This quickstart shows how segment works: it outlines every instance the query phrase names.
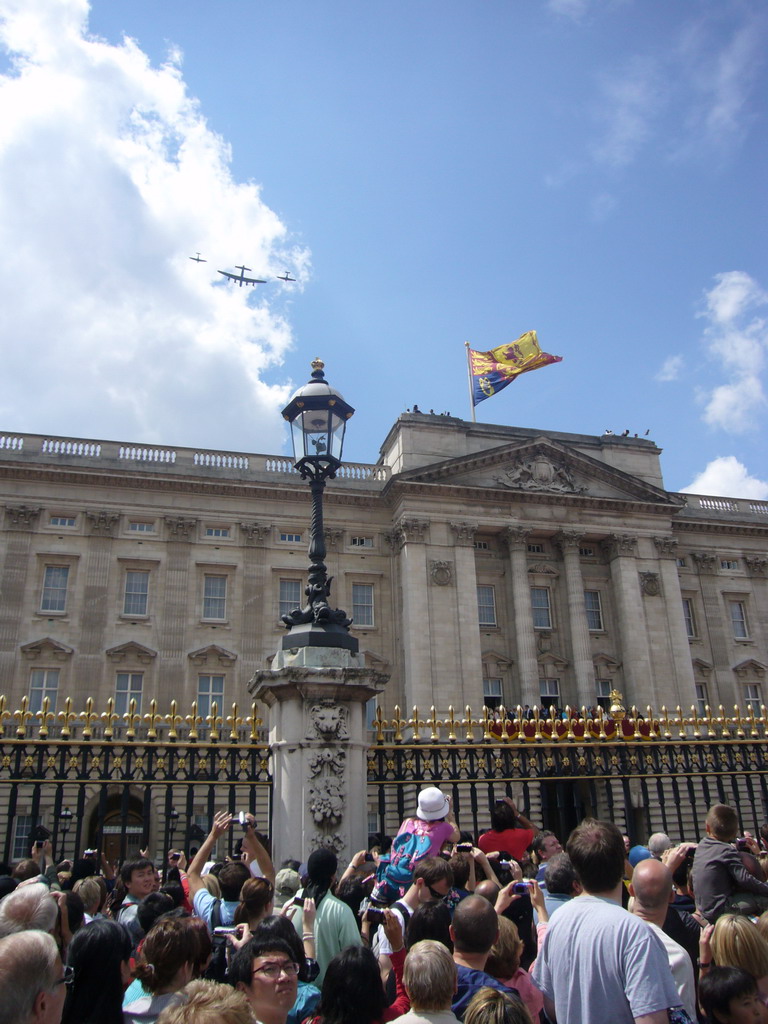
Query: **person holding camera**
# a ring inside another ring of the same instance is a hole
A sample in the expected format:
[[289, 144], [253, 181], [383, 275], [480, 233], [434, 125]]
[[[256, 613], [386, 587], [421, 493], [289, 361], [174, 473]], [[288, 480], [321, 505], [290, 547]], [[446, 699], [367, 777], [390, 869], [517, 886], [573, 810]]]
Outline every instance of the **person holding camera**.
[[520, 861], [540, 830], [518, 811], [512, 798], [507, 796], [497, 800], [491, 810], [491, 830], [480, 835], [477, 846], [486, 854], [499, 851], [506, 852], [516, 860]]

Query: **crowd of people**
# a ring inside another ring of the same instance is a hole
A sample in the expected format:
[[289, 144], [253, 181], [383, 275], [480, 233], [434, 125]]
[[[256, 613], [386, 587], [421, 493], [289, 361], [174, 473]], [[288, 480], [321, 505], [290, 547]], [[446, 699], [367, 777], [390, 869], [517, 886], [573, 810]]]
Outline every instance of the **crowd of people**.
[[0, 868], [0, 1024], [385, 1024], [548, 1024], [687, 1024], [768, 1024], [768, 823], [756, 837], [740, 831], [737, 810], [721, 803], [708, 810], [705, 836], [675, 845], [663, 832], [636, 846], [611, 823], [586, 818], [562, 841], [526, 818], [508, 795], [491, 808], [491, 828], [477, 837], [460, 831], [447, 796], [435, 787], [426, 787], [394, 839], [379, 834], [340, 871], [335, 852], [320, 846], [304, 862], [287, 861], [277, 870], [251, 816], [241, 816], [242, 834], [235, 856], [217, 858], [216, 849], [238, 823], [227, 811], [216, 814], [209, 834], [188, 864], [184, 850], [170, 850], [160, 872], [144, 851], [116, 870], [94, 850], [72, 863], [52, 864], [50, 843], [36, 841], [27, 860]]

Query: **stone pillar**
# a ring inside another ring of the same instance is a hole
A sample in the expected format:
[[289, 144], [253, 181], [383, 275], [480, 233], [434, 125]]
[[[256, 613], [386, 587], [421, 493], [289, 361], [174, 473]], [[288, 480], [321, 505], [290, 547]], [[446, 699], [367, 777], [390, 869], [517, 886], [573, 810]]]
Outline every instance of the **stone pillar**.
[[[158, 683], [170, 692], [183, 693], [185, 688], [186, 667], [184, 657], [187, 641], [186, 621], [188, 612], [190, 588], [189, 574], [191, 546], [198, 520], [174, 516], [165, 517], [167, 531], [164, 600], [159, 639], [161, 654], [158, 666]], [[199, 602], [200, 597], [195, 588], [193, 600]]]
[[569, 619], [570, 640], [576, 687], [574, 706], [592, 707], [596, 699], [596, 691], [589, 630], [586, 612], [584, 590], [580, 559], [578, 553], [582, 535], [575, 531], [564, 530], [554, 537], [560, 548], [565, 568], [565, 573]]
[[100, 692], [104, 677], [104, 651], [107, 646], [106, 633], [109, 617], [114, 618], [114, 611], [107, 599], [110, 573], [113, 561], [112, 544], [120, 517], [118, 513], [103, 510], [99, 512], [86, 512], [85, 516], [88, 535], [91, 539], [87, 549], [81, 584], [83, 597], [77, 678], [71, 681], [67, 694], [76, 698], [94, 697]]
[[506, 531], [505, 539], [509, 550], [511, 567], [519, 694], [518, 699], [520, 704], [539, 704], [539, 675], [535, 634], [534, 630], [527, 562], [527, 543], [531, 532], [523, 527], [509, 527]]
[[428, 521], [411, 517], [403, 517], [398, 522], [393, 533], [392, 541], [398, 553], [402, 613], [399, 624], [402, 642], [404, 685], [404, 711], [409, 713], [414, 705], [421, 709], [429, 708], [433, 701], [429, 605], [425, 599], [428, 583], [428, 573], [425, 541], [429, 526]]
[[3, 598], [0, 604], [0, 670], [2, 674], [4, 693], [9, 694], [12, 690], [21, 693], [28, 693], [28, 682], [22, 682], [19, 674], [22, 670], [17, 648], [24, 605], [25, 588], [31, 583], [39, 603], [40, 572], [30, 582], [29, 571], [36, 572], [38, 566], [29, 564], [33, 530], [41, 509], [23, 505], [5, 505], [7, 531], [5, 556], [0, 575], [0, 590]]
[[622, 662], [625, 705], [642, 707], [651, 701], [653, 689], [650, 657], [647, 638], [647, 631], [639, 577], [636, 565], [636, 537], [624, 534], [611, 536], [605, 544], [609, 556], [614, 597], [617, 609], [622, 649]]
[[365, 703], [383, 690], [389, 676], [364, 667], [364, 656], [343, 649], [307, 647], [277, 652], [271, 670], [257, 671], [248, 684], [249, 693], [269, 707], [269, 738], [272, 761], [273, 789], [272, 822], [272, 861], [279, 863], [288, 857], [304, 860], [315, 849], [323, 847], [333, 850], [344, 864], [367, 843], [367, 753], [369, 741], [365, 725]]
[[456, 679], [461, 692], [457, 695], [451, 694], [450, 699], [440, 704], [440, 712], [445, 713], [449, 702], [462, 709], [468, 704], [473, 707], [479, 707], [482, 702], [482, 656], [478, 618], [477, 587], [474, 546], [475, 525], [464, 522], [451, 522], [450, 526], [455, 538], [456, 617], [455, 622], [460, 658], [460, 663], [455, 666]]
[[[690, 713], [690, 708], [695, 702], [695, 684], [693, 668], [683, 609], [679, 577], [676, 564], [677, 539], [669, 537], [654, 537], [654, 544], [658, 550], [665, 616], [668, 626], [678, 702], [686, 713]], [[664, 696], [655, 691], [654, 698], [654, 707], [670, 699], [666, 688]]]
[[750, 577], [752, 581], [754, 608], [756, 613], [753, 617], [754, 621], [750, 628], [760, 643], [764, 645], [768, 639], [766, 635], [760, 636], [756, 635], [766, 629], [768, 622], [768, 558], [764, 557], [746, 555], [744, 559]]
[[717, 560], [714, 554], [707, 552], [691, 552], [692, 558], [697, 568], [704, 612], [706, 635], [708, 639], [716, 692], [709, 692], [710, 705], [715, 709], [722, 703], [727, 709], [735, 703], [743, 705], [743, 695], [738, 691], [731, 665], [731, 638], [726, 634], [725, 625], [728, 609], [724, 606], [717, 582]]

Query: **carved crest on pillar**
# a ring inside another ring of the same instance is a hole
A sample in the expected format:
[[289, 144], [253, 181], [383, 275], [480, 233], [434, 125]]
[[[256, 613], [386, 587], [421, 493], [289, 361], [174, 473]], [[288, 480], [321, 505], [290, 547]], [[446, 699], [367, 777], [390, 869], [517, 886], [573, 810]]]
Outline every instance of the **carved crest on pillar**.
[[660, 557], [675, 557], [678, 545], [677, 539], [672, 537], [654, 537], [653, 541]]
[[339, 529], [329, 528], [324, 528], [324, 535], [327, 547], [329, 548], [336, 549], [343, 535], [343, 531]]
[[311, 851], [319, 849], [327, 849], [338, 855], [344, 850], [345, 846], [344, 839], [336, 833], [324, 835], [316, 834], [311, 838], [309, 845]]
[[337, 827], [343, 818], [345, 793], [344, 788], [340, 783], [324, 777], [309, 787], [309, 809], [314, 821], [318, 826]]
[[452, 585], [454, 580], [454, 564], [452, 561], [440, 560], [430, 560], [429, 565], [429, 572], [432, 583], [439, 586], [443, 586]]
[[426, 534], [429, 527], [429, 521], [413, 517], [402, 517], [395, 526], [393, 533], [398, 547], [402, 547], [405, 543], [423, 543], [426, 539]]
[[521, 526], [509, 526], [503, 534], [503, 538], [509, 550], [522, 548], [527, 550], [527, 544], [532, 531], [529, 528]]
[[587, 488], [576, 485], [570, 464], [563, 458], [556, 458], [541, 451], [520, 459], [506, 468], [504, 472], [494, 477], [494, 482], [502, 487], [513, 489], [558, 493], [579, 494], [584, 493]]
[[562, 530], [553, 538], [563, 554], [567, 550], [577, 550], [581, 544], [584, 534], [576, 530]]
[[174, 541], [189, 541], [192, 537], [192, 533], [197, 524], [197, 519], [181, 517], [169, 517], [164, 518], [168, 529], [168, 539]]
[[271, 526], [256, 522], [240, 522], [239, 526], [245, 538], [247, 544], [263, 546], [272, 528]]
[[477, 524], [464, 522], [450, 522], [449, 526], [454, 535], [456, 545], [471, 546], [474, 542], [474, 538], [477, 528]]
[[40, 507], [27, 506], [23, 505], [6, 505], [5, 509], [10, 525], [15, 528], [21, 530], [28, 530], [32, 528], [36, 519], [39, 515], [41, 511]]
[[85, 514], [91, 536], [115, 537], [115, 529], [120, 517], [118, 513], [103, 510], [96, 512], [86, 511]]
[[608, 555], [611, 559], [622, 556], [625, 557], [632, 557], [636, 556], [637, 550], [637, 538], [629, 534], [612, 534], [604, 543]]
[[324, 700], [314, 703], [309, 709], [309, 719], [307, 735], [307, 739], [318, 739], [333, 742], [348, 739], [347, 708], [330, 700]]
[[645, 571], [639, 573], [641, 592], [647, 596], [658, 596], [660, 592], [659, 574], [655, 572]]
[[751, 575], [758, 576], [765, 576], [768, 569], [768, 558], [762, 558], [758, 556], [745, 556], [744, 560]]
[[692, 552], [691, 555], [699, 571], [710, 573], [715, 571], [716, 565], [716, 555], [706, 552]]

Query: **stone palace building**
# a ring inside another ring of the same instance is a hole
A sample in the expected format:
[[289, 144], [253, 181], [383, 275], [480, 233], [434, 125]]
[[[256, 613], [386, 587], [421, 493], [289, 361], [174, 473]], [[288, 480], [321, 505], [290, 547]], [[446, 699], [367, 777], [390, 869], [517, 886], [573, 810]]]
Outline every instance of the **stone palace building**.
[[[391, 677], [379, 702], [387, 716], [397, 704], [405, 711], [506, 705], [609, 706], [611, 689], [620, 690], [627, 708], [731, 706], [760, 711], [768, 662], [768, 502], [670, 493], [664, 488], [656, 443], [642, 438], [555, 433], [466, 422], [453, 417], [405, 413], [392, 426], [375, 465], [345, 464], [325, 493], [325, 521], [333, 604], [347, 610], [368, 665]], [[25, 694], [34, 713], [46, 696], [53, 711], [69, 696], [78, 708], [90, 696], [101, 709], [110, 696], [119, 715], [135, 700], [139, 711], [154, 697], [164, 713], [172, 697], [183, 708], [248, 704], [247, 680], [268, 666], [284, 632], [279, 616], [301, 603], [308, 562], [309, 491], [285, 457], [13, 434], [0, 435], [0, 689], [11, 712]]]

